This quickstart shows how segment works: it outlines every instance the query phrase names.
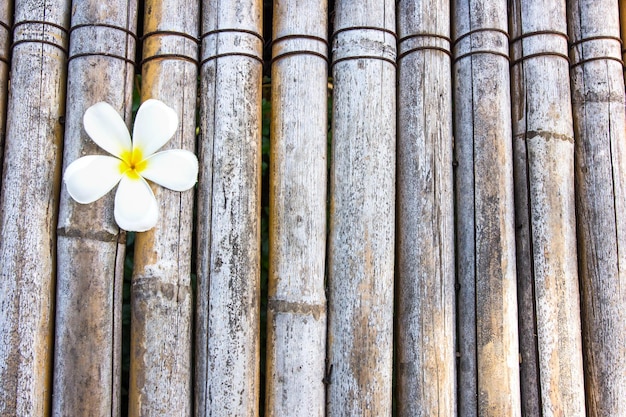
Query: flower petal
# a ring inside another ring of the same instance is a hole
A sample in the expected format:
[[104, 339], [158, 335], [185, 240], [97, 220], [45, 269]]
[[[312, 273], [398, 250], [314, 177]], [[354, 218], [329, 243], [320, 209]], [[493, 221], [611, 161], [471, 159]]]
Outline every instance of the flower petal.
[[174, 134], [178, 126], [178, 117], [176, 112], [161, 101], [153, 99], [149, 99], [142, 104], [138, 110], [135, 121], [133, 132], [133, 147], [140, 149], [144, 158], [148, 157], [162, 147]]
[[119, 227], [128, 231], [142, 232], [150, 229], [156, 225], [158, 218], [158, 205], [153, 192], [148, 183], [142, 178], [133, 179], [125, 175], [120, 182], [116, 194], [114, 212], [115, 219]]
[[85, 130], [92, 140], [103, 149], [115, 156], [121, 157], [123, 152], [127, 152], [131, 150], [131, 141], [128, 129], [122, 118], [116, 110], [110, 105], [104, 102], [100, 102], [93, 105], [87, 109], [83, 117], [83, 122]]
[[198, 162], [197, 158], [193, 153], [186, 150], [177, 149], [159, 152], [149, 157], [146, 161], [147, 165], [141, 172], [141, 176], [169, 189], [176, 191], [184, 191], [194, 186], [197, 181], [198, 171]]
[[90, 155], [78, 159], [71, 163], [66, 169], [64, 175], [64, 181], [67, 187], [68, 192], [73, 199], [80, 203], [85, 204], [95, 201], [106, 194], [120, 181], [122, 174], [120, 171], [120, 160], [113, 157], [101, 155]]

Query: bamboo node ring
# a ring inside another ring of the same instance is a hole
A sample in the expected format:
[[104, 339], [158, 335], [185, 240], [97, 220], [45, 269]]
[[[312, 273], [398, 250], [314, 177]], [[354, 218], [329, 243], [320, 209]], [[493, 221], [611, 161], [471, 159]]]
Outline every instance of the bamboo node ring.
[[[200, 40], [202, 42], [208, 37], [212, 35], [224, 33], [246, 34], [251, 35], [260, 40], [262, 46], [265, 42], [262, 36], [258, 32], [246, 29], [230, 28], [220, 28], [218, 29], [211, 30], [201, 35]], [[208, 62], [219, 58], [232, 56], [237, 57], [244, 57], [253, 59], [263, 64], [263, 58], [257, 54], [242, 52], [227, 52], [223, 53], [217, 53], [208, 57], [203, 59], [200, 63], [201, 66]]]
[[401, 44], [406, 41], [413, 39], [428, 38], [433, 38], [437, 39], [442, 40], [447, 44], [447, 49], [446, 47], [430, 45], [423, 45], [411, 48], [399, 54], [397, 61], [399, 61], [406, 56], [412, 53], [417, 52], [423, 50], [427, 50], [438, 51], [442, 52], [450, 57], [452, 56], [450, 49], [451, 39], [447, 36], [437, 34], [419, 33], [408, 35], [403, 37], [398, 40], [399, 50]]
[[[60, 50], [67, 56], [68, 52], [67, 48], [59, 43], [44, 39], [31, 38], [29, 39], [20, 39], [13, 42], [11, 46], [11, 50], [20, 44], [27, 43], [37, 43], [46, 44], [54, 47]], [[14, 38], [15, 38], [16, 29], [21, 26], [29, 24], [37, 24], [46, 25], [60, 30], [63, 34], [68, 35], [68, 30], [64, 27], [56, 23], [40, 20], [25, 20], [14, 23], [12, 30]], [[48, 31], [42, 30], [41, 36], [46, 35]], [[67, 43], [67, 35], [65, 38], [65, 43]], [[3, 23], [3, 27], [9, 27]], [[8, 65], [8, 60], [6, 61]]]
[[[619, 43], [619, 50], [623, 53], [622, 49], [623, 45], [622, 39], [618, 37], [609, 35], [599, 35], [585, 38], [575, 41], [570, 44], [569, 49], [571, 50], [585, 43], [585, 42], [601, 40], [610, 40], [615, 41]], [[624, 71], [624, 61], [620, 58], [613, 56], [607, 56], [598, 56], [586, 58], [581, 59], [574, 62], [570, 65], [570, 69], [580, 66], [589, 62], [595, 61], [606, 60], [618, 62], [622, 67]]]
[[[271, 65], [275, 62], [283, 58], [290, 56], [305, 55], [309, 55], [316, 56], [321, 58], [328, 63], [329, 61], [327, 54], [324, 54], [317, 51], [311, 50], [295, 50], [277, 54], [276, 56], [272, 57], [270, 64]], [[295, 34], [291, 35], [286, 35], [275, 39], [270, 42], [269, 47], [271, 48], [278, 43], [288, 40], [297, 39], [307, 39], [316, 41], [321, 42], [324, 46], [327, 52], [328, 50], [328, 41], [324, 38], [316, 36], [311, 35], [299, 34]]]

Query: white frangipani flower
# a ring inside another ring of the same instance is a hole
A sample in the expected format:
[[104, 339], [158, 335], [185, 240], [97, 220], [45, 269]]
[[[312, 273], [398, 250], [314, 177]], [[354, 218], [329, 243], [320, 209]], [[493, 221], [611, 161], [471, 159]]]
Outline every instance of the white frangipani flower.
[[91, 203], [104, 196], [119, 183], [115, 197], [114, 215], [117, 223], [121, 228], [130, 231], [145, 231], [155, 226], [158, 219], [158, 205], [148, 180], [175, 191], [184, 191], [194, 186], [197, 180], [198, 170], [198, 159], [192, 152], [180, 149], [157, 152], [174, 134], [178, 126], [178, 118], [176, 112], [159, 100], [151, 99], [144, 102], [138, 110], [134, 124], [132, 141], [128, 130], [123, 120], [113, 107], [104, 102], [97, 103], [87, 109], [84, 115], [83, 120], [85, 130], [94, 142], [113, 156], [97, 155], [84, 156], [71, 163], [64, 172], [64, 179], [68, 192], [73, 199], [82, 204]]

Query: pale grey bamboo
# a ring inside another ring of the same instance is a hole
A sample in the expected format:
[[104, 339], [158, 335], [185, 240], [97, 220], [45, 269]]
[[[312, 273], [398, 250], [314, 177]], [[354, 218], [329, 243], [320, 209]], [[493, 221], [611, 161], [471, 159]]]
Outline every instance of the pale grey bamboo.
[[459, 401], [459, 414], [465, 417], [478, 416], [485, 417], [520, 416], [515, 250], [510, 100], [507, 19], [507, 2], [503, 0], [492, 1], [478, 0], [455, 0], [452, 4], [454, 15], [453, 33], [456, 41], [454, 51], [455, 154], [457, 162], [456, 177], [457, 277], [459, 287], [458, 297]]
[[261, 121], [262, 41], [260, 37], [262, 5], [261, 0], [211, 0], [203, 4], [202, 28], [200, 124], [200, 174], [197, 205], [198, 252], [197, 256], [198, 298], [196, 321], [196, 416], [255, 416], [259, 414], [260, 300], [260, 227]]
[[519, 309], [522, 409], [523, 415], [533, 415], [540, 412], [542, 416], [585, 416], [584, 384], [576, 250], [576, 223], [574, 201], [574, 142], [570, 96], [566, 12], [564, 0], [510, 1], [512, 47], [512, 122], [514, 142], [514, 164], [516, 204], [518, 287], [520, 302]]
[[396, 286], [397, 319], [396, 352], [398, 416], [411, 416], [456, 415], [455, 350], [455, 287], [452, 122], [452, 99], [450, 45], [450, 7], [448, 2], [425, 0], [402, 0], [397, 3], [399, 47], [398, 88], [397, 215]]
[[626, 210], [626, 124], [623, 67], [621, 59], [618, 3], [610, 0], [575, 0], [568, 3], [568, 29], [571, 44], [570, 55], [572, 62], [571, 77], [575, 140], [576, 186], [576, 203], [578, 234], [579, 270], [581, 284], [583, 336], [587, 412], [590, 417], [626, 417], [626, 224], [623, 217]]
[[[192, 416], [192, 396], [193, 365], [192, 361], [193, 339], [192, 333], [193, 309], [191, 280], [193, 189], [180, 193], [157, 186], [153, 188], [159, 206], [159, 221], [153, 229], [136, 235], [134, 250], [134, 266], [132, 284], [129, 416]], [[195, 151], [198, 43], [194, 40], [198, 37], [200, 10], [198, 0], [146, 0], [145, 5], [143, 36], [143, 59], [141, 85], [141, 101], [151, 98], [159, 99], [178, 112], [179, 125], [175, 135], [162, 149], [183, 149]]]
[[374, 2], [355, 0], [337, 0], [335, 4], [335, 36], [333, 42], [333, 73], [334, 88], [332, 129], [333, 133], [330, 193], [328, 268], [329, 302], [327, 416], [390, 416], [392, 412], [392, 366], [395, 203], [396, 71], [395, 2], [390, 0]]
[[[122, 290], [126, 233], [120, 231], [113, 218], [113, 191], [94, 203], [86, 205], [75, 203], [63, 187], [61, 191], [58, 230], [57, 299], [56, 317], [52, 416], [116, 416], [120, 415], [121, 331]], [[83, 128], [83, 116], [86, 109], [97, 102], [104, 101], [113, 106], [130, 125], [133, 83], [137, 5], [135, 0], [110, 0], [104, 10], [100, 0], [74, 1], [71, 17], [72, 30], [70, 40], [64, 149], [64, 167], [85, 154], [107, 154], [89, 138]]]
[[270, 249], [267, 349], [267, 366], [266, 415], [280, 417], [298, 416], [321, 417], [325, 415], [325, 388], [324, 384], [326, 336], [325, 260], [326, 255], [327, 111], [328, 78], [327, 73], [327, 3], [323, 0], [310, 2], [292, 1], [275, 1], [273, 10], [272, 119], [272, 133], [270, 157], [270, 219], [269, 223]]
[[38, 0], [17, 0], [15, 6], [10, 90], [7, 104], [6, 137], [1, 187], [0, 215], [0, 415], [46, 417], [50, 409], [51, 380], [54, 317], [55, 233], [61, 166], [61, 156], [63, 132], [62, 117], [65, 112], [66, 53], [68, 41], [67, 33], [70, 3], [66, 0], [51, 0], [43, 8]]

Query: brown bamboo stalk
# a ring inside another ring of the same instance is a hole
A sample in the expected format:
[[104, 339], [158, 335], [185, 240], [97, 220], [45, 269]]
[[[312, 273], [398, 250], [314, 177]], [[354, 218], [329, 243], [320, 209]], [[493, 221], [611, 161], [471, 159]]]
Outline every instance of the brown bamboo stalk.
[[328, 260], [329, 307], [327, 416], [391, 416], [392, 378], [393, 303], [395, 196], [396, 74], [395, 2], [388, 0], [373, 3], [356, 0], [340, 0], [335, 2], [335, 34], [333, 42], [333, 77], [334, 83], [332, 160], [330, 178], [330, 224]]
[[411, 416], [456, 415], [455, 350], [455, 289], [454, 236], [451, 61], [450, 56], [450, 7], [448, 2], [428, 0], [400, 0], [398, 4], [399, 64], [398, 69], [398, 130], [397, 171], [398, 175], [397, 240], [397, 306], [396, 347], [398, 416]]
[[[8, 93], [8, 84], [10, 65], [11, 28], [13, 17], [13, 1], [4, 1], [0, 6], [0, 166], [2, 163], [2, 158], [5, 140], [6, 128], [6, 117]], [[2, 193], [0, 188], [0, 194]]]
[[[57, 304], [56, 314], [53, 416], [119, 416], [121, 324], [121, 303], [125, 246], [125, 233], [121, 233], [113, 218], [113, 192], [93, 203], [86, 205], [77, 204], [62, 188], [58, 229]], [[89, 0], [73, 4], [68, 71], [67, 110], [65, 122], [64, 167], [85, 154], [106, 154], [85, 133], [82, 120], [85, 110], [96, 102], [106, 101], [119, 111], [130, 124], [135, 49], [136, 1], [109, 1], [105, 10], [99, 0]]]
[[463, 416], [520, 416], [520, 410], [514, 220], [510, 99], [506, 1], [456, 0], [452, 4], [454, 12], [455, 65], [453, 71], [455, 79], [455, 152], [457, 161], [456, 184], [458, 310], [459, 388], [459, 414]]
[[325, 416], [325, 389], [324, 385], [326, 334], [326, 303], [324, 283], [326, 246], [327, 98], [327, 11], [327, 1], [274, 1], [272, 85], [272, 132], [270, 166], [270, 255], [267, 341], [266, 415], [279, 417], [298, 416]]
[[35, 0], [19, 0], [15, 2], [14, 31], [11, 71], [11, 86], [7, 105], [6, 138], [0, 200], [0, 330], [0, 416], [47, 416], [50, 409], [52, 357], [54, 318], [55, 233], [61, 169], [61, 156], [65, 99], [66, 66], [70, 2], [65, 0], [49, 1], [44, 8]]
[[204, 4], [202, 20], [200, 139], [199, 147], [200, 175], [198, 186], [197, 246], [198, 296], [196, 323], [196, 416], [255, 416], [259, 414], [260, 299], [260, 220], [262, 47], [261, 30], [262, 1], [258, 0], [221, 1], [211, 0]]
[[[134, 268], [132, 281], [129, 416], [190, 416], [192, 412], [192, 330], [193, 312], [191, 276], [193, 189], [180, 193], [157, 186], [152, 188], [159, 205], [160, 218], [154, 229], [136, 235], [134, 251]], [[198, 43], [199, 2], [195, 0], [184, 1], [172, 0], [147, 0], [145, 4], [142, 79], [141, 100], [156, 98], [178, 111], [179, 127], [175, 135], [162, 149], [184, 149], [195, 151]]]
[[512, 48], [512, 111], [516, 205], [520, 348], [522, 359], [520, 367], [523, 415], [550, 416], [585, 416], [584, 384], [576, 248], [576, 228], [574, 194], [574, 143], [570, 93], [565, 0], [510, 1]]
[[620, 46], [617, 2], [601, 0], [591, 2], [575, 0], [567, 4], [570, 41], [571, 75], [575, 141], [576, 183], [576, 204], [578, 227], [579, 273], [581, 282], [583, 337], [587, 410], [590, 417], [626, 416], [626, 290], [626, 224], [623, 219], [626, 208], [626, 124], [623, 69]]

